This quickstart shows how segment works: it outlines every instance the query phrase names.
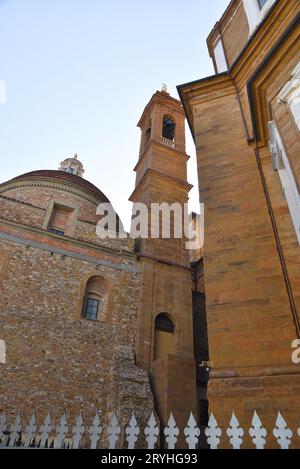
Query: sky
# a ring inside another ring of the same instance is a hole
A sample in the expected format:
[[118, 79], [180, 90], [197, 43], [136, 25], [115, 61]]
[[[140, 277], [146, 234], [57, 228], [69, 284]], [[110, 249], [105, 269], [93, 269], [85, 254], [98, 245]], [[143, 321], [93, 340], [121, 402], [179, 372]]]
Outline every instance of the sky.
[[[176, 86], [213, 74], [213, 67], [207, 51], [206, 38], [230, 0], [171, 0], [0, 0], [0, 160], [1, 166], [0, 183], [35, 169], [58, 169], [61, 161], [77, 153], [85, 168], [84, 177], [101, 189], [110, 200], [123, 221], [125, 228], [129, 231], [131, 204], [128, 199], [134, 188], [135, 176], [133, 169], [138, 159], [140, 132], [136, 125], [143, 110], [153, 94], [165, 82], [171, 95], [178, 98]], [[187, 152], [191, 157], [188, 168], [189, 180], [195, 186], [190, 195], [190, 210], [199, 211], [195, 148], [187, 127]]]

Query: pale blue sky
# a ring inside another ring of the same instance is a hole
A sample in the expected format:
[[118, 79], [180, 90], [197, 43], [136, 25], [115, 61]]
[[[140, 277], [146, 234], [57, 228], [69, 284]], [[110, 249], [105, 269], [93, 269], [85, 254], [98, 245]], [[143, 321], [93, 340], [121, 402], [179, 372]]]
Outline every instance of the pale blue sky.
[[[172, 95], [177, 97], [176, 85], [195, 80], [213, 73], [213, 68], [206, 47], [206, 37], [227, 6], [230, 0], [141, 0], [0, 0], [0, 84], [5, 81], [7, 102], [0, 104], [0, 140], [1, 182], [28, 171], [39, 169], [57, 169], [60, 161], [77, 152], [86, 170], [85, 177], [99, 187], [111, 201], [128, 229], [131, 204], [127, 201], [134, 187], [135, 176], [132, 170], [138, 158], [140, 131], [136, 126], [141, 113], [154, 92], [166, 82]], [[189, 177], [191, 184], [197, 182], [195, 151], [189, 134], [187, 152], [192, 156], [189, 168]], [[191, 195], [191, 208], [197, 209], [198, 194], [195, 188]]]

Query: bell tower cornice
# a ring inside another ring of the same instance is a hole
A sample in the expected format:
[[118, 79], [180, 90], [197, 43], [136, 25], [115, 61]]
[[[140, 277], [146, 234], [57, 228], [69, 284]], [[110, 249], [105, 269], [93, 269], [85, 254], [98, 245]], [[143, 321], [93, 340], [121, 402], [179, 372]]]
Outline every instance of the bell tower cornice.
[[184, 109], [180, 101], [173, 97], [166, 91], [157, 91], [152, 97], [146, 106], [139, 121], [137, 125], [138, 127], [143, 128], [147, 116], [152, 109], [155, 104], [160, 104], [171, 111], [179, 112], [185, 117]]

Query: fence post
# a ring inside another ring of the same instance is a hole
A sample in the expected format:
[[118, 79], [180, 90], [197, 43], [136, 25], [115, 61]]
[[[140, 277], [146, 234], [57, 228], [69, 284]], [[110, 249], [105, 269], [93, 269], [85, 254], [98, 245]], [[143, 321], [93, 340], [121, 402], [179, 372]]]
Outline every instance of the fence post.
[[207, 437], [207, 441], [210, 447], [210, 449], [218, 449], [218, 447], [220, 443], [220, 438], [222, 434], [222, 432], [218, 425], [213, 413], [212, 413], [209, 420], [208, 425], [208, 426], [205, 430], [205, 434], [208, 438]]
[[153, 412], [152, 412], [147, 425], [144, 431], [148, 445], [148, 449], [154, 449], [156, 444], [159, 433], [159, 429], [156, 422]]

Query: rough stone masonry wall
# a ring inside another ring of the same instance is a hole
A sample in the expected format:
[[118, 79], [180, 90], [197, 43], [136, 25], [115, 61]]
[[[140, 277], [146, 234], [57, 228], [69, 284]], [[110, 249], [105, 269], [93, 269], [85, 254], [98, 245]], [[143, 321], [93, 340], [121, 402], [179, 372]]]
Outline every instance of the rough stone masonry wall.
[[[121, 414], [125, 409], [138, 407], [148, 416], [153, 408], [152, 397], [147, 373], [136, 367], [134, 361], [134, 349], [136, 306], [139, 292], [139, 273], [117, 270], [103, 266], [95, 267], [87, 262], [51, 253], [2, 240], [0, 246], [0, 338], [6, 340], [7, 354], [7, 364], [1, 365], [0, 410], [14, 413], [19, 409], [27, 418], [35, 409], [38, 420], [43, 419], [49, 410], [55, 420], [64, 412], [71, 418], [81, 411], [89, 424], [97, 408], [105, 414], [119, 407]], [[109, 300], [107, 308], [100, 316], [98, 321], [88, 321], [80, 317], [80, 306], [83, 294], [82, 281], [90, 275], [104, 276], [109, 284]]]
[[73, 237], [81, 241], [88, 242], [118, 250], [122, 249], [132, 251], [134, 242], [131, 238], [102, 239], [97, 236], [96, 227], [100, 217], [96, 215], [97, 201], [93, 203], [85, 200], [78, 195], [67, 193], [60, 189], [50, 188], [45, 188], [29, 187], [16, 190], [8, 190], [0, 194], [0, 218], [36, 228], [42, 228], [47, 211], [51, 201], [58, 202], [62, 204], [78, 207], [78, 212]]

